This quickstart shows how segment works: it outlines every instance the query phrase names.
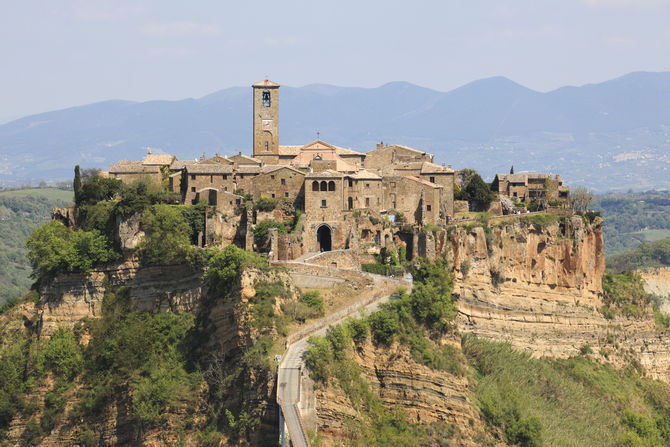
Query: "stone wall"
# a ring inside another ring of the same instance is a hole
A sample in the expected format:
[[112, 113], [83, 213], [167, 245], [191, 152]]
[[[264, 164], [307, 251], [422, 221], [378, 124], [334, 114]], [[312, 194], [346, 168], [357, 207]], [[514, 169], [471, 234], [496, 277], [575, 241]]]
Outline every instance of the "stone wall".
[[360, 255], [356, 252], [352, 250], [335, 250], [337, 251], [323, 252], [309, 258], [308, 263], [324, 266], [356, 270], [360, 271], [361, 267], [361, 262]]
[[273, 198], [280, 198], [295, 201], [299, 196], [302, 202], [304, 199], [304, 182], [305, 174], [289, 167], [284, 167], [262, 174], [255, 177], [251, 180], [253, 201], [257, 201], [262, 196]]

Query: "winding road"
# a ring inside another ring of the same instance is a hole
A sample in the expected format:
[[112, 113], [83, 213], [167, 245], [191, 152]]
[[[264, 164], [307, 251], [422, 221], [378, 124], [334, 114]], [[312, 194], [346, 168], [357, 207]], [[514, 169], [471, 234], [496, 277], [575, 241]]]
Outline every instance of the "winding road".
[[412, 283], [405, 281], [365, 273], [364, 275], [374, 280], [374, 293], [345, 308], [327, 317], [317, 321], [289, 338], [290, 342], [278, 368], [278, 383], [277, 400], [281, 408], [293, 447], [309, 447], [309, 442], [303, 425], [298, 406], [300, 399], [301, 376], [304, 364], [304, 358], [308, 345], [307, 338], [312, 335], [324, 336], [329, 326], [340, 324], [350, 317], [359, 318], [363, 309], [367, 314], [376, 311], [381, 303], [388, 301], [389, 297], [399, 286], [411, 291]]

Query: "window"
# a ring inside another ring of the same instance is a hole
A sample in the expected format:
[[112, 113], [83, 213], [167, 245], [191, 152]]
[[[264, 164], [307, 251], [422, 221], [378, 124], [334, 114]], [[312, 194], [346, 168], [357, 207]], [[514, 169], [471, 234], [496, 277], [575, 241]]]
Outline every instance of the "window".
[[369, 188], [370, 186], [369, 182], [368, 184], [367, 182], [365, 185], [365, 188]]
[[275, 178], [275, 177], [276, 176], [272, 175], [270, 176], [273, 181]]
[[513, 197], [517, 198], [515, 197], [517, 197], [517, 192], [513, 192]]
[[348, 187], [351, 187], [349, 188], [353, 187], [353, 183], [352, 179], [349, 179], [348, 182]]
[[223, 174], [222, 178], [224, 179], [222, 180], [227, 180], [227, 174]]
[[196, 175], [195, 174], [191, 174], [191, 180], [195, 180], [196, 179]]
[[396, 183], [394, 182], [390, 182], [390, 187], [394, 188], [396, 187]]
[[335, 191], [335, 182], [333, 181], [329, 181], [328, 186], [328, 191]]
[[327, 191], [327, 183], [324, 181], [323, 180], [320, 184], [320, 191]]
[[312, 191], [319, 191], [319, 182], [317, 181], [313, 181], [312, 186]]
[[267, 140], [264, 144], [264, 148], [267, 153], [268, 150], [268, 144]]
[[353, 209], [353, 199], [354, 198], [350, 197], [348, 199], [348, 208], [349, 210]]
[[271, 105], [271, 100], [270, 91], [268, 90], [264, 90], [262, 93], [262, 103], [263, 107], [270, 107]]
[[275, 194], [273, 192], [271, 195], [272, 198], [275, 198]]
[[377, 205], [380, 205], [380, 199], [381, 198], [377, 197]]
[[287, 192], [284, 193], [286, 198], [290, 197], [289, 196], [289, 193]]
[[283, 177], [281, 180], [281, 185], [286, 185], [286, 181]]
[[210, 183], [213, 183], [213, 175], [210, 175]]
[[191, 192], [195, 192], [196, 191], [196, 187], [192, 187], [191, 190]]
[[322, 199], [321, 202], [321, 208], [326, 208], [327, 206], [327, 199]]
[[367, 197], [365, 199], [365, 206], [368, 207], [370, 206], [370, 199], [371, 198]]
[[241, 199], [236, 199], [235, 202], [235, 204], [239, 206], [241, 203]]
[[427, 211], [430, 212], [431, 210], [431, 205], [427, 205]]
[[434, 176], [430, 176], [429, 179], [429, 180], [431, 183], [435, 183], [435, 178]]

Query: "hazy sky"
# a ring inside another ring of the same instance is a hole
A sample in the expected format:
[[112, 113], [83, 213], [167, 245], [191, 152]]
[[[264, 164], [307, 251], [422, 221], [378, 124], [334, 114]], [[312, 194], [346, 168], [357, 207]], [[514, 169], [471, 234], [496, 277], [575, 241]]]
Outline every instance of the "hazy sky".
[[546, 0], [374, 1], [356, 0], [194, 1], [0, 0], [0, 122], [29, 114], [109, 99], [147, 100], [198, 97], [230, 86], [247, 86], [267, 75], [283, 85], [300, 86], [313, 83], [372, 87], [399, 80], [445, 91], [479, 78], [502, 75], [531, 88], [545, 92], [560, 86], [599, 82], [636, 70], [670, 71], [670, 0]]

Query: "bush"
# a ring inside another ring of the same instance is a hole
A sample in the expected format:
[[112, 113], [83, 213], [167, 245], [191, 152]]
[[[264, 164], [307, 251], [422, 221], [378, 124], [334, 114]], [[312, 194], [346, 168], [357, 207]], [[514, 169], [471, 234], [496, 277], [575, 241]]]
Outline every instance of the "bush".
[[270, 198], [263, 196], [261, 196], [258, 201], [254, 205], [254, 209], [267, 212], [272, 211], [275, 209], [279, 199], [274, 198]]
[[118, 255], [111, 248], [107, 239], [96, 230], [88, 231], [71, 231], [58, 221], [50, 221], [35, 229], [27, 240], [25, 245], [29, 248], [28, 257], [33, 268], [33, 275], [40, 278], [51, 277], [58, 273], [67, 272], [78, 272], [87, 273], [95, 266], [117, 259]]
[[602, 279], [603, 295], [603, 301], [604, 305], [601, 310], [606, 316], [620, 314], [627, 317], [640, 317], [648, 311], [651, 300], [651, 296], [645, 292], [642, 277], [637, 273], [629, 272], [625, 272], [621, 274], [614, 274], [610, 272], [605, 272]]
[[113, 198], [121, 192], [123, 185], [122, 181], [114, 178], [104, 178], [96, 174], [93, 175], [81, 185], [80, 193], [75, 195], [76, 205], [84, 205], [86, 204], [93, 205], [99, 202], [109, 200]]
[[317, 291], [309, 292], [305, 293], [300, 296], [300, 300], [306, 304], [311, 308], [321, 315], [324, 313], [324, 304], [322, 298], [320, 298], [318, 290]]
[[156, 264], [160, 265], [180, 263], [185, 262], [190, 250], [189, 227], [181, 212], [168, 205], [155, 205], [152, 209], [144, 213], [142, 219], [142, 226], [146, 233], [145, 237], [138, 247], [138, 252], [141, 262], [146, 265]]
[[287, 232], [285, 227], [283, 223], [271, 221], [264, 221], [255, 225], [253, 229], [254, 243], [259, 247], [265, 246], [268, 241], [268, 233], [270, 228], [276, 228], [279, 234], [286, 234]]
[[237, 247], [231, 244], [222, 250], [215, 252], [213, 256], [209, 259], [205, 276], [205, 283], [208, 287], [210, 291], [223, 295], [227, 294], [230, 290], [234, 281], [246, 267], [252, 265], [263, 269], [267, 268], [267, 262], [254, 253], [248, 252]]
[[83, 359], [79, 346], [71, 329], [60, 327], [52, 336], [46, 348], [41, 354], [40, 365], [52, 371], [59, 378], [66, 382], [73, 380], [76, 376], [82, 372], [83, 366]]
[[369, 318], [371, 332], [376, 343], [386, 345], [390, 345], [394, 339], [400, 327], [397, 314], [388, 308], [385, 308], [372, 314]]

